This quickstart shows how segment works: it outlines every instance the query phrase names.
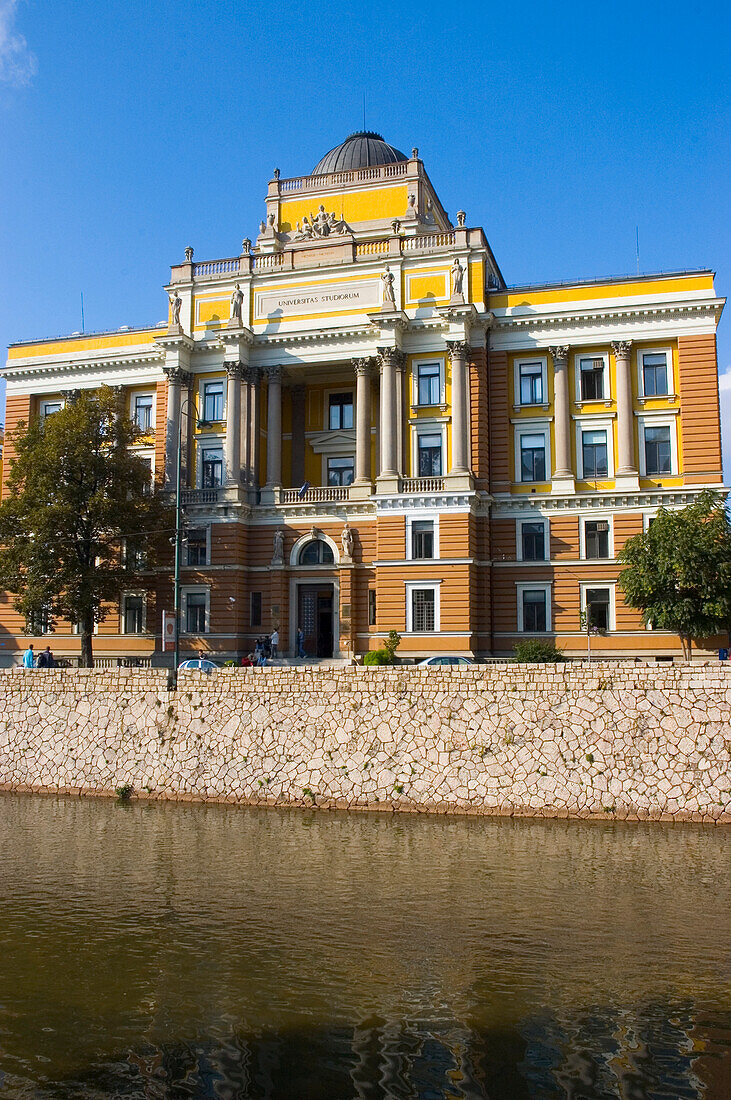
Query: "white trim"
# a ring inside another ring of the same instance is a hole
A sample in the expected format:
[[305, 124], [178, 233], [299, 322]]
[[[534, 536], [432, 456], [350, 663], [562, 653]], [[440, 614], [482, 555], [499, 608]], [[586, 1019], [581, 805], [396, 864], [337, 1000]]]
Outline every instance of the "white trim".
[[[446, 404], [445, 358], [443, 354], [432, 356], [422, 356], [412, 359], [411, 367], [412, 385], [412, 395], [411, 408], [416, 409], [435, 408]], [[420, 365], [425, 365], [437, 362], [439, 366], [439, 398], [437, 402], [424, 405], [420, 405], [418, 399], [418, 369]]]
[[[417, 633], [421, 636], [430, 637], [440, 632], [440, 590], [441, 580], [427, 580], [418, 581], [404, 580], [406, 605], [406, 633], [411, 634]], [[414, 632], [413, 627], [413, 593], [417, 590], [430, 590], [434, 592], [434, 631], [424, 631]]]
[[[43, 421], [47, 416], [56, 414], [54, 413], [60, 411], [65, 407], [65, 401], [62, 397], [57, 399], [42, 399], [39, 403], [38, 410], [38, 414]], [[50, 413], [46, 412], [46, 405], [51, 405], [57, 406], [59, 407]]]
[[202, 585], [187, 585], [181, 587], [181, 606], [180, 604], [181, 635], [197, 636], [187, 630], [187, 601], [189, 595], [203, 593], [205, 596], [205, 634], [211, 633], [210, 626], [210, 586]]
[[[613, 423], [612, 418], [600, 417], [580, 417], [575, 422], [577, 480], [601, 481], [613, 479], [615, 475]], [[597, 478], [585, 476], [583, 467], [582, 431], [604, 431], [606, 435], [607, 463], [607, 474]]]
[[[340, 552], [334, 540], [323, 532], [318, 530], [314, 537], [309, 531], [304, 534], [297, 539], [291, 548], [289, 565], [299, 568], [311, 568], [319, 570], [326, 569], [332, 569], [340, 564]], [[298, 560], [300, 552], [310, 541], [324, 541], [333, 551], [333, 563], [327, 563], [323, 565], [309, 566], [300, 566]]]
[[601, 580], [583, 581], [579, 582], [580, 598], [580, 612], [582, 615], [586, 613], [586, 591], [590, 589], [594, 590], [601, 589], [608, 589], [610, 598], [609, 601], [609, 624], [607, 628], [608, 633], [614, 631], [616, 626], [615, 601], [615, 596], [616, 580]]
[[204, 374], [198, 377], [198, 395], [197, 412], [199, 421], [206, 421], [205, 412], [205, 387], [217, 383], [222, 384], [222, 416], [220, 420], [212, 420], [207, 422], [210, 424], [225, 424], [227, 416], [227, 376], [223, 376], [211, 377]]
[[129, 417], [137, 426], [136, 415], [136, 403], [139, 398], [146, 397], [151, 398], [150, 417], [150, 424], [148, 429], [140, 429], [144, 435], [154, 435], [156, 428], [156, 389], [150, 387], [143, 389], [131, 389], [129, 397]]
[[[575, 382], [574, 386], [576, 403], [582, 404], [611, 401], [609, 365], [609, 355], [607, 351], [600, 352], [587, 349], [575, 353], [573, 357]], [[598, 398], [583, 398], [581, 392], [581, 360], [602, 359], [603, 363], [603, 395]]]
[[336, 452], [322, 453], [322, 475], [321, 486], [329, 486], [329, 474], [328, 465], [331, 459], [348, 458], [352, 458], [353, 474], [353, 481], [355, 478], [355, 455], [354, 450], [352, 447], [350, 451], [347, 450], [342, 453]]
[[[323, 432], [327, 432], [356, 431], [356, 399], [355, 386], [347, 383], [341, 387], [332, 387], [328, 388], [323, 391], [324, 402], [323, 411]], [[331, 429], [329, 425], [330, 397], [334, 394], [349, 394], [352, 399], [352, 405], [353, 425], [349, 428]]]
[[[611, 513], [591, 515], [583, 514], [579, 516], [580, 550], [580, 559], [592, 562], [612, 561], [615, 557], [614, 546], [614, 534], [613, 517]], [[609, 527], [608, 534], [608, 558], [588, 558], [586, 554], [586, 522], [607, 522]]]
[[444, 476], [447, 472], [447, 422], [430, 419], [418, 419], [411, 422], [412, 443], [411, 448], [411, 463], [412, 477], [420, 477], [419, 468], [419, 455], [418, 436], [428, 434], [441, 435], [441, 460], [442, 474], [432, 476]]
[[[521, 634], [527, 634], [534, 636], [552, 633], [552, 620], [551, 589], [552, 585], [550, 581], [533, 581], [529, 582], [516, 582], [517, 624], [517, 632]], [[527, 591], [544, 591], [545, 597], [546, 631], [525, 631], [523, 623], [523, 594]]]
[[[538, 355], [532, 356], [524, 355], [514, 359], [513, 370], [513, 408], [549, 408], [548, 391], [548, 382], [547, 359], [546, 355]], [[532, 403], [525, 403], [521, 402], [520, 383], [520, 366], [525, 365], [539, 363], [541, 368], [541, 385], [543, 397], [543, 401]]]
[[[550, 522], [548, 518], [542, 515], [537, 514], [533, 516], [528, 515], [520, 517], [516, 519], [516, 561], [528, 561], [532, 564], [534, 560], [546, 562], [550, 561]], [[522, 530], [523, 524], [535, 524], [542, 523], [544, 535], [544, 559], [523, 559]]]
[[[672, 346], [648, 347], [637, 347], [635, 354], [635, 366], [638, 398], [642, 400], [665, 399], [672, 398], [677, 392], [675, 376], [675, 366]], [[667, 393], [654, 395], [645, 395], [644, 388], [643, 356], [647, 354], [653, 355], [662, 354], [666, 355]]]
[[[662, 479], [668, 477], [678, 476], [677, 420], [673, 414], [660, 411], [649, 411], [641, 414], [638, 418], [639, 456], [639, 473], [641, 477], [645, 477]], [[645, 427], [665, 427], [669, 428], [671, 457], [671, 468], [669, 472], [648, 474], [646, 468]]]
[[[131, 590], [125, 590], [121, 593], [120, 608], [120, 624], [119, 631], [120, 635], [133, 637], [136, 636], [141, 636], [147, 633], [147, 591], [143, 589], [133, 589]], [[126, 601], [128, 597], [141, 597], [142, 601], [142, 628], [140, 632], [127, 632], [125, 628], [126, 620]]]
[[[211, 565], [211, 549], [212, 545], [211, 536], [212, 523], [203, 521], [199, 523], [186, 523], [183, 535], [183, 544], [185, 548], [184, 557], [181, 567], [187, 569], [206, 568]], [[205, 532], [206, 546], [206, 562], [202, 565], [191, 565], [188, 561], [188, 541], [185, 532], [190, 530], [202, 530]]]
[[224, 439], [219, 435], [214, 436], [198, 436], [195, 441], [196, 445], [196, 484], [198, 488], [203, 488], [203, 450], [219, 451], [221, 456], [221, 480], [219, 487], [225, 486], [226, 478], [224, 444]]
[[[521, 420], [520, 424], [514, 425], [514, 473], [513, 484], [550, 484], [552, 472], [551, 450], [550, 427], [545, 420]], [[545, 469], [545, 476], [543, 480], [534, 482], [521, 480], [522, 465], [521, 458], [521, 448], [520, 441], [524, 435], [542, 435], [544, 439], [545, 457], [544, 463]]]
[[[424, 511], [426, 512], [416, 512], [412, 515], [407, 513], [406, 520], [406, 560], [411, 561], [422, 561], [439, 560], [440, 555], [439, 540], [439, 513], [434, 511], [432, 512]], [[430, 559], [421, 558], [417, 559], [413, 558], [412, 537], [412, 523], [429, 521], [433, 523], [433, 557]]]

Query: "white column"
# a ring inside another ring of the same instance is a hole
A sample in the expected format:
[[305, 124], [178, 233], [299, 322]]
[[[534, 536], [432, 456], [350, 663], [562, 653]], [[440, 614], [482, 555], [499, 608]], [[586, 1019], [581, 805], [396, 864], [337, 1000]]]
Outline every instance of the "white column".
[[189, 376], [187, 372], [178, 367], [166, 366], [163, 370], [167, 378], [167, 402], [166, 425], [165, 454], [165, 471], [164, 484], [167, 489], [175, 489], [177, 481], [178, 446], [180, 427], [181, 403], [181, 386], [189, 381]]
[[631, 341], [612, 342], [616, 363], [616, 391], [618, 448], [616, 474], [617, 487], [638, 489], [639, 485], [634, 443], [633, 407], [630, 356], [631, 350]]
[[378, 353], [381, 376], [380, 413], [379, 419], [380, 453], [381, 466], [379, 477], [396, 479], [398, 475], [396, 465], [397, 428], [396, 421], [396, 366], [404, 360], [403, 354], [399, 349], [388, 347], [378, 349]]
[[281, 449], [282, 393], [282, 366], [274, 366], [267, 369], [268, 385], [267, 426], [267, 488], [281, 487], [282, 478], [281, 473]]
[[371, 485], [371, 382], [372, 362], [370, 358], [353, 359], [353, 365], [356, 376], [356, 445], [355, 468], [355, 483], [362, 485]]
[[469, 472], [468, 408], [467, 393], [467, 363], [470, 347], [466, 341], [446, 341], [451, 364], [452, 445], [450, 474], [463, 474]]
[[250, 423], [249, 455], [250, 461], [250, 476], [252, 488], [258, 491], [260, 476], [260, 388], [261, 370], [257, 366], [249, 369], [250, 393], [249, 397], [251, 410]]
[[557, 492], [574, 491], [574, 476], [571, 463], [569, 387], [568, 382], [568, 364], [569, 346], [555, 346], [548, 349], [554, 363], [554, 430], [555, 448], [553, 482], [552, 489]]
[[250, 369], [244, 366], [240, 384], [241, 394], [240, 398], [241, 404], [240, 437], [239, 445], [242, 480], [244, 484], [249, 484], [251, 477], [250, 436], [251, 398]]
[[242, 364], [237, 361], [224, 362], [227, 376], [226, 422], [225, 445], [226, 485], [234, 486], [239, 484], [241, 467], [240, 454], [241, 414], [241, 381], [243, 370]]
[[396, 423], [396, 466], [399, 477], [403, 476], [405, 471], [404, 458], [404, 387], [406, 371], [406, 357], [404, 356], [401, 361], [396, 363], [396, 407], [395, 411]]

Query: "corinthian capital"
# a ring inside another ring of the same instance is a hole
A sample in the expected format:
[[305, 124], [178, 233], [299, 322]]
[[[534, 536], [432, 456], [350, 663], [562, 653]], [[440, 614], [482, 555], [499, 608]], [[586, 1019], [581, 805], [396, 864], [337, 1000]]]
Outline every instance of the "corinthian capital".
[[377, 349], [380, 368], [381, 372], [386, 365], [402, 370], [406, 360], [405, 354], [399, 349], [392, 347], [380, 347]]
[[244, 365], [239, 361], [224, 361], [224, 368], [229, 378], [241, 380], [244, 376]]
[[283, 369], [281, 365], [275, 365], [266, 368], [267, 379], [269, 384], [281, 384], [283, 377]]
[[189, 384], [192, 378], [190, 373], [177, 366], [164, 366], [163, 371], [167, 377], [168, 385], [185, 385]]
[[631, 340], [627, 340], [621, 341], [612, 342], [611, 346], [615, 356], [618, 359], [625, 359], [629, 358], [632, 342]]
[[555, 369], [559, 369], [566, 365], [570, 348], [570, 346], [566, 345], [560, 346], [552, 346], [548, 349], [553, 361]]
[[371, 357], [367, 357], [365, 358], [353, 358], [352, 363], [354, 371], [357, 376], [370, 376], [373, 368], [373, 361]]
[[470, 352], [470, 345], [467, 341], [447, 340], [446, 344], [450, 361], [460, 360], [463, 361], [469, 358]]

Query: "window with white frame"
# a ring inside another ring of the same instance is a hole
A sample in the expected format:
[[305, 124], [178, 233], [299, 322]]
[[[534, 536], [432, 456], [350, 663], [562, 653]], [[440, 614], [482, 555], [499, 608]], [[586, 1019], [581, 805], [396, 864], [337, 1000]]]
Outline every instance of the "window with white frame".
[[421, 406], [434, 406], [442, 404], [442, 363], [438, 360], [426, 362], [420, 362], [416, 364], [415, 391], [416, 405]]
[[420, 432], [417, 436], [418, 477], [424, 477], [441, 476], [443, 472], [442, 449], [442, 432]]
[[203, 383], [203, 414], [202, 419], [209, 423], [213, 423], [222, 421], [224, 417], [224, 381], [221, 379]]
[[418, 633], [431, 633], [439, 630], [439, 584], [426, 582], [406, 582], [406, 606], [407, 632]]
[[203, 566], [208, 564], [209, 550], [208, 551], [210, 527], [196, 527], [187, 529], [185, 534], [186, 564], [190, 567]]
[[594, 354], [576, 356], [577, 390], [577, 399], [582, 402], [586, 401], [605, 400], [609, 399], [608, 359], [607, 355]]
[[138, 430], [143, 433], [147, 434], [152, 430], [153, 424], [153, 403], [154, 399], [151, 393], [144, 394], [135, 394], [133, 400], [132, 418]]
[[670, 384], [672, 376], [672, 354], [669, 348], [664, 350], [638, 351], [640, 384], [640, 392], [643, 397], [667, 396], [673, 391]]
[[607, 429], [581, 428], [581, 459], [582, 477], [587, 480], [594, 480], [606, 478], [609, 470], [607, 436]]
[[206, 588], [184, 588], [182, 592], [182, 600], [183, 614], [182, 618], [183, 632], [189, 634], [200, 634], [207, 633], [209, 629], [210, 597], [210, 590]]
[[353, 392], [333, 393], [329, 395], [329, 407], [328, 426], [329, 430], [352, 429], [354, 425], [353, 410]]
[[530, 582], [517, 584], [517, 624], [519, 633], [543, 633], [550, 630], [551, 617], [550, 596], [550, 583]]
[[53, 633], [51, 609], [46, 605], [42, 605], [28, 614], [26, 622], [26, 634], [37, 635], [41, 635]]
[[125, 593], [122, 598], [122, 633], [127, 634], [142, 634], [144, 630], [144, 595], [140, 593]]
[[436, 523], [434, 519], [417, 519], [409, 517], [407, 521], [407, 558], [412, 559], [433, 559], [437, 557], [436, 534]]
[[547, 520], [541, 519], [518, 520], [517, 540], [518, 560], [527, 561], [547, 561], [548, 555]]
[[200, 476], [201, 480], [201, 488], [213, 488], [223, 485], [223, 452], [220, 446], [209, 447], [203, 446], [200, 452], [201, 460], [200, 464], [201, 470]]
[[331, 457], [327, 458], [327, 486], [347, 486], [352, 484], [354, 477], [354, 456], [342, 456], [340, 457]]
[[587, 631], [595, 630], [602, 631], [614, 629], [614, 586], [595, 582], [591, 582], [580, 585], [580, 604], [584, 626]]
[[611, 531], [610, 524], [607, 519], [584, 520], [583, 526], [584, 542], [584, 558], [589, 559], [607, 559], [611, 557], [610, 535]]
[[544, 359], [532, 359], [528, 360], [518, 360], [516, 364], [516, 382], [517, 404], [524, 405], [530, 405], [543, 404], [547, 402], [546, 387], [546, 372]]
[[45, 420], [47, 417], [51, 416], [60, 411], [63, 407], [63, 402], [60, 400], [42, 400], [39, 405], [39, 414], [41, 418]]
[[643, 423], [643, 446], [644, 472], [646, 476], [659, 476], [671, 474], [673, 469], [672, 440], [672, 432], [671, 425], [663, 424]]
[[521, 432], [518, 437], [519, 455], [519, 470], [521, 482], [541, 482], [547, 480], [547, 432]]

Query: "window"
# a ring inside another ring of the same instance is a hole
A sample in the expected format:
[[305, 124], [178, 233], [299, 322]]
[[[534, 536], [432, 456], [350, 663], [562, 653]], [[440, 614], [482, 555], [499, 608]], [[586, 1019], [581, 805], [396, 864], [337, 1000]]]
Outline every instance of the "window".
[[607, 430], [582, 430], [581, 435], [582, 459], [582, 474], [584, 479], [594, 480], [608, 477]]
[[201, 451], [201, 488], [214, 488], [222, 485], [223, 479], [223, 457], [221, 448], [203, 448]]
[[435, 592], [433, 588], [417, 588], [411, 590], [412, 610], [412, 631], [417, 632], [431, 632], [435, 630]]
[[147, 564], [145, 551], [141, 546], [130, 539], [124, 541], [123, 561], [127, 569], [136, 571], [145, 569]]
[[668, 352], [640, 352], [641, 364], [641, 370], [642, 392], [645, 397], [658, 396], [667, 396], [669, 392], [668, 385]]
[[604, 377], [605, 373], [605, 360], [603, 356], [582, 358], [579, 359], [580, 390], [580, 401], [601, 400], [609, 395], [605, 391]]
[[441, 376], [441, 365], [439, 361], [420, 363], [417, 367], [417, 405], [422, 406], [432, 406], [441, 404], [442, 393]]
[[327, 486], [347, 486], [353, 483], [354, 475], [354, 456], [327, 458]]
[[63, 402], [54, 400], [52, 401], [41, 401], [39, 408], [40, 417], [43, 419], [60, 411], [63, 406]]
[[186, 562], [188, 566], [200, 566], [208, 564], [207, 528], [189, 528], [185, 536], [186, 548]]
[[546, 631], [549, 617], [548, 613], [549, 595], [547, 586], [527, 585], [518, 585], [518, 631], [537, 633]]
[[143, 621], [144, 603], [142, 594], [128, 594], [123, 597], [123, 634], [142, 634], [144, 628]]
[[203, 420], [207, 422], [218, 422], [223, 420], [223, 379], [209, 382], [203, 384]]
[[538, 520], [536, 521], [521, 521], [520, 526], [520, 556], [522, 561], [546, 561], [546, 544], [545, 521]]
[[262, 592], [250, 592], [250, 627], [260, 627], [262, 624]]
[[185, 594], [185, 609], [184, 624], [186, 633], [197, 634], [207, 633], [207, 593], [203, 591], [192, 591]]
[[545, 434], [521, 434], [520, 439], [520, 481], [525, 482], [537, 482], [546, 480], [546, 449]]
[[586, 626], [588, 630], [595, 628], [599, 630], [608, 630], [611, 626], [611, 590], [607, 588], [584, 588], [584, 611], [586, 615]]
[[138, 454], [136, 455], [147, 468], [148, 472], [143, 491], [146, 494], [151, 493], [153, 484], [153, 456], [146, 454]]
[[655, 476], [672, 473], [671, 430], [669, 426], [655, 426], [645, 425], [644, 430], [644, 442], [645, 474], [649, 476]]
[[373, 588], [368, 588], [368, 626], [376, 626], [376, 590]]
[[418, 476], [423, 477], [442, 476], [442, 433], [427, 433], [418, 435]]
[[152, 428], [153, 394], [137, 394], [134, 399], [133, 419], [139, 431], [145, 433], [149, 433]]
[[610, 557], [609, 538], [610, 527], [608, 520], [601, 520], [591, 521], [587, 520], [584, 525], [585, 545], [585, 558], [590, 559], [605, 559]]
[[523, 405], [540, 404], [544, 403], [543, 366], [542, 361], [521, 362], [518, 364], [519, 378], [519, 403]]
[[414, 559], [430, 559], [434, 558], [434, 522], [430, 520], [428, 521], [412, 521], [411, 526], [411, 557]]
[[26, 634], [38, 635], [53, 633], [51, 624], [52, 618], [49, 606], [42, 606], [29, 614], [27, 619], [26, 630]]
[[298, 560], [300, 565], [307, 565], [330, 564], [334, 563], [334, 557], [332, 549], [328, 543], [320, 539], [314, 539], [307, 543], [300, 551]]
[[353, 394], [352, 393], [345, 393], [331, 394], [329, 398], [329, 418], [328, 425], [330, 430], [348, 429], [352, 429], [354, 424], [353, 415]]

